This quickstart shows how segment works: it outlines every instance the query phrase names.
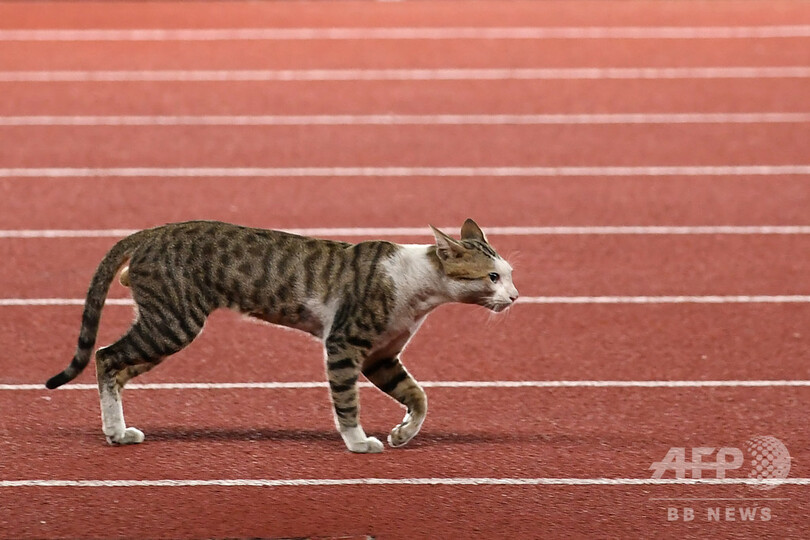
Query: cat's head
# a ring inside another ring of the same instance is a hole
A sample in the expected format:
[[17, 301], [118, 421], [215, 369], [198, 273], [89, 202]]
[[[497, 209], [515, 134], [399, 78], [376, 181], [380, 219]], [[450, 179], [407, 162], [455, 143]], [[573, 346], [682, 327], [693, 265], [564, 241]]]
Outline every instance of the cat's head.
[[461, 229], [461, 240], [456, 240], [431, 225], [436, 241], [436, 254], [443, 272], [450, 280], [451, 293], [456, 301], [481, 305], [498, 313], [512, 305], [519, 295], [512, 281], [512, 268], [491, 246], [479, 226], [471, 219], [467, 219]]

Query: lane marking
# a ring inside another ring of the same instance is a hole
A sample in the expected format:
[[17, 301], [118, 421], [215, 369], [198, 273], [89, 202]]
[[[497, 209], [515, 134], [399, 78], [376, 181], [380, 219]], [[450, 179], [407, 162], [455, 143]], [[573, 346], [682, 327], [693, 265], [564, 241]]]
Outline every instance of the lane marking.
[[664, 114], [630, 113], [608, 114], [488, 114], [378, 115], [199, 115], [172, 116], [168, 115], [88, 116], [0, 116], [0, 126], [14, 127], [23, 126], [248, 126], [351, 126], [454, 125], [588, 125], [685, 124], [749, 124], [772, 123], [810, 123], [810, 113], [797, 112], [775, 113], [756, 112], [752, 113], [680, 113]]
[[131, 82], [136, 81], [167, 82], [316, 81], [443, 81], [488, 80], [496, 81], [509, 80], [578, 80], [723, 79], [802, 78], [810, 78], [810, 66], [728, 67], [700, 67], [558, 68], [449, 68], [427, 69], [321, 69], [299, 70], [80, 70], [0, 71], [0, 82]]
[[[713, 295], [706, 296], [550, 296], [520, 297], [515, 304], [744, 304], [777, 303], [810, 303], [810, 295], [731, 295], [727, 296]], [[0, 298], [0, 307], [74, 306], [84, 306], [85, 298]], [[134, 306], [133, 300], [129, 298], [107, 298], [105, 305], [110, 306]]]
[[[510, 226], [502, 227], [486, 227], [486, 233], [491, 236], [535, 236], [558, 235], [805, 235], [810, 234], [810, 226], [767, 226], [549, 226], [527, 227]], [[424, 227], [361, 227], [357, 228], [322, 227], [318, 228], [281, 228], [277, 230], [308, 236], [341, 237], [369, 237], [414, 236], [433, 237]], [[0, 239], [49, 239], [72, 238], [122, 238], [138, 231], [140, 229], [24, 229], [12, 230], [0, 230]], [[441, 227], [445, 230], [453, 230], [453, 226]]]
[[790, 498], [775, 498], [771, 497], [767, 498], [763, 497], [730, 497], [726, 498], [712, 497], [656, 497], [648, 499], [650, 501], [790, 501]]
[[[86, 299], [78, 298], [72, 299], [68, 298], [0, 298], [0, 307], [44, 306], [83, 306]], [[134, 306], [133, 300], [129, 298], [106, 298], [105, 306]]]
[[30, 229], [28, 230], [0, 230], [0, 238], [8, 239], [45, 238], [122, 238], [135, 233], [138, 229], [118, 229], [96, 230], [38, 230]]
[[474, 486], [592, 486], [605, 485], [610, 486], [703, 485], [738, 486], [742, 485], [757, 486], [769, 485], [780, 486], [788, 485], [799, 486], [810, 485], [810, 478], [761, 479], [741, 478], [667, 479], [641, 478], [521, 478], [452, 477], [448, 478], [376, 478], [312, 479], [297, 478], [291, 479], [205, 479], [105, 480], [64, 480], [52, 479], [6, 480], [0, 481], [0, 487], [5, 488], [34, 487], [75, 487], [79, 488], [120, 487], [284, 487], [404, 485]]
[[660, 26], [642, 27], [633, 26], [617, 27], [440, 27], [422, 28], [418, 27], [338, 28], [281, 28], [143, 29], [12, 29], [0, 30], [0, 41], [209, 41], [254, 40], [417, 40], [488, 39], [731, 39], [757, 38], [761, 39], [810, 37], [810, 25], [772, 25], [768, 26], [719, 26], [685, 27]]
[[442, 167], [117, 167], [95, 168], [70, 167], [30, 168], [0, 168], [0, 178], [121, 178], [144, 177], [196, 178], [221, 177], [225, 178], [246, 177], [294, 178], [299, 177], [505, 177], [608, 177], [733, 176], [802, 176], [810, 174], [810, 165], [804, 164], [788, 165], [738, 165], [704, 166], [550, 166]]
[[[739, 388], [810, 387], [810, 380], [559, 380], [544, 380], [542, 381], [421, 381], [420, 385], [427, 388], [612, 388], [713, 388], [724, 387]], [[132, 383], [127, 385], [127, 390], [271, 390], [328, 388], [328, 382], [300, 381], [298, 382], [253, 382], [231, 383]], [[47, 391], [43, 384], [0, 384], [0, 391]], [[97, 385], [78, 383], [62, 386], [59, 390], [97, 391]], [[360, 388], [372, 388], [373, 384], [366, 382], [358, 382]]]
[[536, 304], [730, 304], [740, 303], [742, 304], [755, 303], [810, 303], [810, 295], [735, 295], [731, 296], [709, 295], [707, 296], [556, 296], [522, 297], [518, 299], [517, 303]]

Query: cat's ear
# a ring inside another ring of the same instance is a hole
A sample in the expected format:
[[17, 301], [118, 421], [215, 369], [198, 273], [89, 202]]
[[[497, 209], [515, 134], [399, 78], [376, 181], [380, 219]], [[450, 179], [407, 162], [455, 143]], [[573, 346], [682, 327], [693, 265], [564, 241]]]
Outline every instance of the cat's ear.
[[483, 232], [473, 219], [468, 218], [464, 223], [461, 229], [461, 238], [464, 240], [469, 239], [478, 240], [487, 244], [489, 244]]
[[457, 241], [435, 227], [430, 225], [436, 240], [437, 254], [442, 261], [460, 257], [465, 253], [466, 248]]

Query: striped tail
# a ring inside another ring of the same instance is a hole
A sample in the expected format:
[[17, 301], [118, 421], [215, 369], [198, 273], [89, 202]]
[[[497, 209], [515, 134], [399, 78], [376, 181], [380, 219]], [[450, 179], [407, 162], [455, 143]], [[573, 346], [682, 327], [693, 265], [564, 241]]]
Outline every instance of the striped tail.
[[65, 370], [49, 379], [46, 383], [47, 389], [53, 389], [63, 385], [77, 377], [89, 363], [96, 340], [102, 311], [110, 285], [116, 273], [143, 239], [142, 234], [147, 231], [141, 231], [118, 242], [105, 256], [99, 265], [91, 281], [84, 308], [81, 327], [76, 352], [70, 364]]

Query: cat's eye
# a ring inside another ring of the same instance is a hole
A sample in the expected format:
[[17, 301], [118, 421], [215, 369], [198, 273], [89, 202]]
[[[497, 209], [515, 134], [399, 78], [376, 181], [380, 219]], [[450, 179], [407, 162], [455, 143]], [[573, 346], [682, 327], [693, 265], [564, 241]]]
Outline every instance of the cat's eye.
[[488, 274], [489, 279], [494, 283], [496, 283], [499, 281], [500, 277], [498, 273], [493, 272]]

